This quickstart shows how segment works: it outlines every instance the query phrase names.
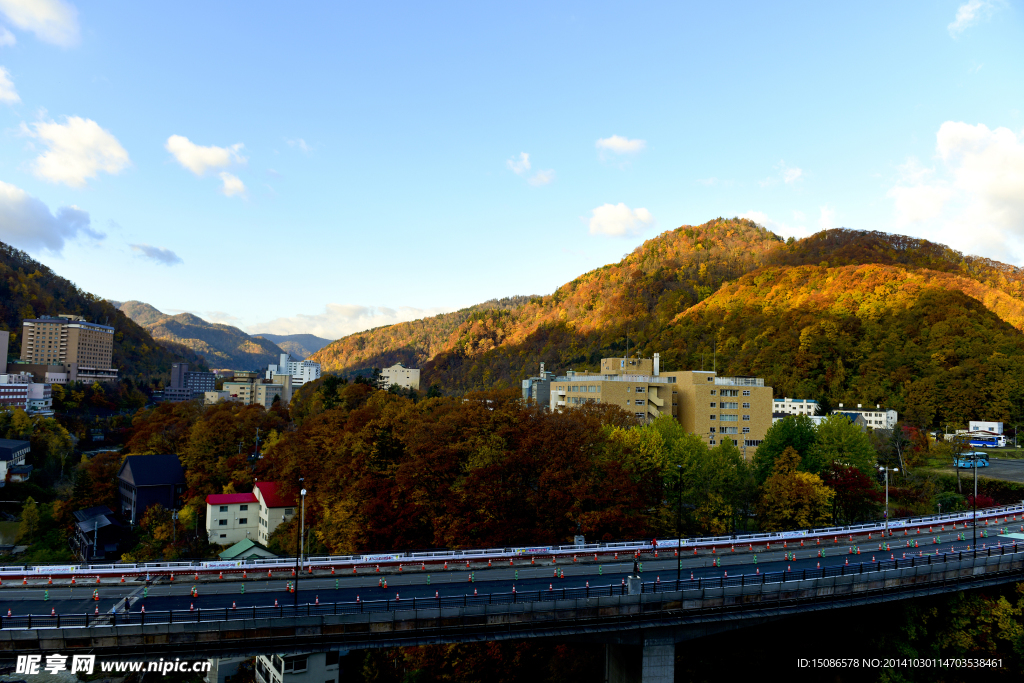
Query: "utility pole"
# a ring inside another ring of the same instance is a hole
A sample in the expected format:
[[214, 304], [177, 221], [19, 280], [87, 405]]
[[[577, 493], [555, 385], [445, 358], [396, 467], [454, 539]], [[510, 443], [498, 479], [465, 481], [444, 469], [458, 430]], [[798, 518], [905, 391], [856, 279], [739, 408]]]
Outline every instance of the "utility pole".
[[974, 473], [974, 485], [973, 508], [973, 522], [972, 526], [973, 536], [973, 544], [975, 555], [977, 551], [977, 497], [978, 493], [977, 472], [977, 453], [972, 453], [972, 457]]

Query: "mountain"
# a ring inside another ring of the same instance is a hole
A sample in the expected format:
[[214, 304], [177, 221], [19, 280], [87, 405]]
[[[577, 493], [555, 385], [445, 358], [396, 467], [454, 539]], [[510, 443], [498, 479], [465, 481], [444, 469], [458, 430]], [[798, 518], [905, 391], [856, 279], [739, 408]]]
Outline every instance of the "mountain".
[[333, 341], [310, 334], [302, 334], [282, 335], [266, 333], [259, 333], [252, 336], [259, 337], [269, 340], [296, 359], [303, 360]]
[[156, 342], [148, 332], [114, 307], [110, 302], [81, 290], [73, 284], [19, 250], [0, 242], [0, 328], [11, 332], [10, 353], [16, 357], [20, 353], [22, 320], [45, 315], [73, 314], [83, 316], [89, 321], [112, 325], [115, 329], [112, 359], [113, 366], [119, 369], [119, 376], [143, 382], [163, 376], [169, 377], [171, 363], [185, 360], [203, 368], [201, 360], [186, 349], [165, 347]]
[[448, 394], [486, 387], [514, 387], [544, 360], [551, 371], [596, 370], [601, 357], [638, 353], [647, 356], [660, 351], [665, 368], [684, 369], [716, 366], [720, 373], [762, 376], [782, 395], [848, 403], [887, 404], [924, 426], [970, 419], [1024, 419], [1024, 333], [1024, 271], [1014, 266], [963, 254], [939, 244], [898, 235], [841, 229], [825, 231], [801, 240], [784, 240], [750, 221], [717, 219], [700, 226], [684, 226], [652, 238], [623, 259], [580, 276], [548, 296], [514, 300], [504, 307], [482, 305], [447, 315], [367, 331], [340, 339], [311, 356], [329, 371], [347, 373], [400, 361], [422, 370], [421, 387], [436, 383]]
[[129, 301], [121, 304], [120, 310], [148, 330], [157, 341], [163, 344], [171, 344], [186, 348], [203, 357], [210, 367], [243, 370], [260, 369], [278, 361], [282, 350], [272, 342], [260, 337], [252, 337], [236, 327], [208, 322], [190, 313], [167, 315], [150, 305], [140, 301]]
[[167, 316], [151, 305], [135, 300], [117, 304], [117, 308], [124, 312], [127, 316], [137, 323], [144, 326], [151, 324]]

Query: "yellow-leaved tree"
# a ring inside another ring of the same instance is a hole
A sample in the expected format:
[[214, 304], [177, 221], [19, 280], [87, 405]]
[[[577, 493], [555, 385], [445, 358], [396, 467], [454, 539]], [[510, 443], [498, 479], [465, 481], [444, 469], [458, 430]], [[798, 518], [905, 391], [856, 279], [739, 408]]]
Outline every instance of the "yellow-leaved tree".
[[818, 475], [797, 470], [801, 460], [800, 453], [788, 446], [776, 461], [773, 471], [764, 484], [758, 510], [762, 531], [782, 531], [828, 524], [831, 519], [831, 507], [834, 491], [823, 483]]

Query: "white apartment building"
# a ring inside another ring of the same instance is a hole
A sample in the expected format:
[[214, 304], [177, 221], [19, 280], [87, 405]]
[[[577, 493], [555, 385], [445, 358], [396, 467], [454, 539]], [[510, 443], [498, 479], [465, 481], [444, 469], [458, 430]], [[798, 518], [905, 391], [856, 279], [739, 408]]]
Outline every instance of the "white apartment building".
[[781, 399], [773, 399], [773, 404], [772, 409], [773, 415], [777, 413], [783, 413], [789, 415], [799, 415], [814, 416], [818, 408], [818, 402], [813, 399], [798, 399], [786, 397]]
[[398, 363], [393, 366], [382, 369], [378, 386], [382, 389], [387, 389], [393, 385], [397, 385], [403, 388], [410, 388], [418, 391], [420, 386], [420, 369], [415, 369], [405, 368], [402, 363]]
[[286, 374], [292, 376], [292, 386], [297, 387], [320, 378], [321, 374], [321, 367], [319, 363], [306, 360], [300, 361], [292, 360], [289, 354], [285, 353], [280, 355], [279, 363], [275, 365], [269, 365], [266, 375], [266, 379], [274, 379], [276, 375]]
[[229, 545], [245, 539], [251, 539], [266, 546], [270, 536], [277, 527], [294, 516], [295, 505], [277, 495], [277, 485], [273, 483], [260, 482], [255, 485], [253, 493], [219, 494], [208, 495], [206, 499], [206, 531], [210, 542], [219, 545]]
[[834, 413], [859, 413], [863, 418], [867, 428], [874, 429], [885, 429], [889, 430], [894, 429], [898, 420], [898, 415], [896, 410], [882, 410], [879, 403], [874, 410], [869, 408], [864, 409], [862, 404], [857, 404], [856, 409], [851, 407], [847, 408], [840, 402], [838, 409], [831, 411]]
[[[330, 650], [326, 652], [321, 652], [286, 655], [257, 655], [255, 669], [257, 683], [337, 683], [341, 680], [340, 659], [347, 651]], [[355, 672], [351, 670], [345, 678], [349, 679]]]

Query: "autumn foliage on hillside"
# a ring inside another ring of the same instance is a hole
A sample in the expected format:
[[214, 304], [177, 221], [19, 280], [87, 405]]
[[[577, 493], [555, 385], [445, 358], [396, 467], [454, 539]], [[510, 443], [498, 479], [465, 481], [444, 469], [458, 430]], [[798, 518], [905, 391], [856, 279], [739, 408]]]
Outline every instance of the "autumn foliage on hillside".
[[169, 375], [171, 363], [187, 360], [202, 367], [201, 360], [185, 350], [176, 348], [168, 349], [158, 343], [141, 327], [129, 319], [109, 302], [79, 289], [72, 283], [56, 274], [47, 267], [35, 261], [23, 252], [0, 242], [0, 330], [10, 331], [10, 352], [16, 354], [20, 352], [22, 321], [40, 316], [66, 314], [80, 315], [92, 322], [112, 325], [115, 329], [112, 363], [120, 372], [120, 378], [130, 377], [138, 381], [161, 375]]

